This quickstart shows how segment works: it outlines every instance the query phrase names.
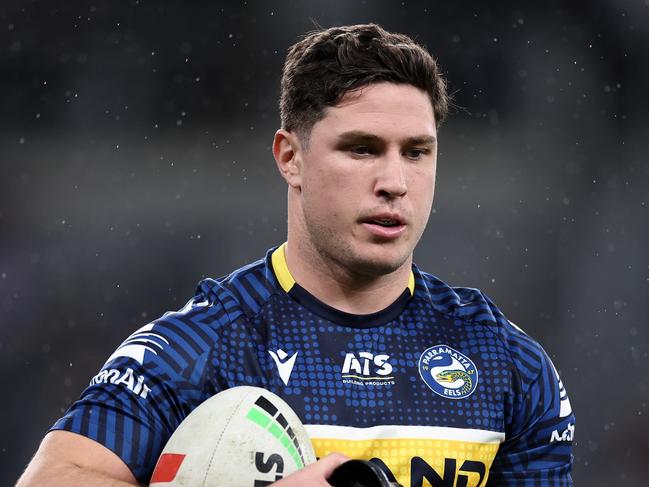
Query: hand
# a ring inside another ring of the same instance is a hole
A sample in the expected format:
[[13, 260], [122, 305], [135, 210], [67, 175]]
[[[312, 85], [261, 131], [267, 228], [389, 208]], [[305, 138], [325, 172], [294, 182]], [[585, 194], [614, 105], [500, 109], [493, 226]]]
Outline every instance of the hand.
[[330, 477], [335, 469], [343, 463], [350, 459], [344, 455], [339, 453], [332, 453], [321, 459], [315, 463], [311, 464], [279, 481], [275, 483], [270, 487], [331, 487], [326, 479]]

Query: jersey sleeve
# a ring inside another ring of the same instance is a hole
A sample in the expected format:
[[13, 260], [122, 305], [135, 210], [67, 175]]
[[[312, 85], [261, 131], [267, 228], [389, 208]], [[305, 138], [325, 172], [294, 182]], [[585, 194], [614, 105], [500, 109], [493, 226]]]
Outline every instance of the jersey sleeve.
[[513, 329], [508, 341], [514, 365], [511, 396], [509, 403], [509, 412], [506, 422], [506, 439], [501, 445], [492, 465], [487, 486], [571, 486], [572, 448], [575, 420], [566, 391], [550, 359], [538, 343], [517, 329]]
[[147, 484], [157, 460], [168, 439], [179, 424], [196, 406], [219, 390], [211, 373], [212, 362], [209, 357], [217, 340], [215, 323], [228, 321], [228, 314], [219, 302], [211, 303], [199, 293], [180, 311], [166, 314], [161, 318], [144, 326], [128, 337], [107, 360], [98, 374], [94, 376], [78, 401], [74, 403], [63, 417], [52, 426], [51, 430], [65, 430], [83, 435], [96, 441], [113, 451], [127, 464], [140, 484]]

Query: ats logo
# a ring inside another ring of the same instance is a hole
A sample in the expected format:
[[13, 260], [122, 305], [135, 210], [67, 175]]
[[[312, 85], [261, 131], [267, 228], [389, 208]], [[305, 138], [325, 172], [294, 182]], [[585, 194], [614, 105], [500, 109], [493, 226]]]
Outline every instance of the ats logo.
[[369, 352], [359, 352], [357, 355], [353, 353], [347, 353], [345, 357], [342, 369], [342, 382], [346, 383], [365, 386], [377, 386], [394, 385], [394, 378], [391, 374], [393, 370], [392, 366], [389, 362], [390, 356], [386, 354], [382, 354], [374, 355]]

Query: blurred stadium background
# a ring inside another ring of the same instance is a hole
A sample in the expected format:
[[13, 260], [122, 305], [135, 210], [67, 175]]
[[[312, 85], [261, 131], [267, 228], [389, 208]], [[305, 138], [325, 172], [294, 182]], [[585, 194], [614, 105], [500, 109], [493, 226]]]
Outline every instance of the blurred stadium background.
[[648, 158], [649, 0], [602, 0], [567, 2], [387, 2], [357, 0], [249, 2], [116, 1], [4, 1], [0, 7], [0, 379], [3, 392], [0, 429], [0, 485], [13, 485], [50, 424], [61, 415], [126, 335], [166, 311], [182, 306], [203, 276], [219, 276], [258, 257], [285, 238], [285, 188], [271, 160], [270, 143], [278, 122], [277, 99], [281, 65], [287, 47], [316, 24], [325, 26], [373, 21], [416, 38], [438, 57], [458, 106], [441, 130], [437, 193], [429, 227], [416, 253], [417, 264], [452, 284], [483, 288], [512, 320], [542, 342], [560, 370], [577, 415], [574, 479], [579, 486], [646, 485], [649, 447], [649, 163]]

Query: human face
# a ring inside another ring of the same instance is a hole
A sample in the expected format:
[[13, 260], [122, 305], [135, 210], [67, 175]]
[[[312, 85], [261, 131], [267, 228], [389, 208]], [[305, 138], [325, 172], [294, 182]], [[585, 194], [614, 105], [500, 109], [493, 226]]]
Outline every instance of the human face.
[[300, 151], [300, 180], [296, 215], [301, 221], [301, 246], [309, 246], [321, 260], [341, 266], [352, 273], [375, 276], [391, 273], [412, 262], [412, 253], [426, 226], [433, 200], [437, 154], [435, 118], [431, 102], [426, 92], [411, 85], [383, 82], [370, 85], [346, 95], [339, 104], [326, 110], [324, 117], [313, 126], [306, 149]]

